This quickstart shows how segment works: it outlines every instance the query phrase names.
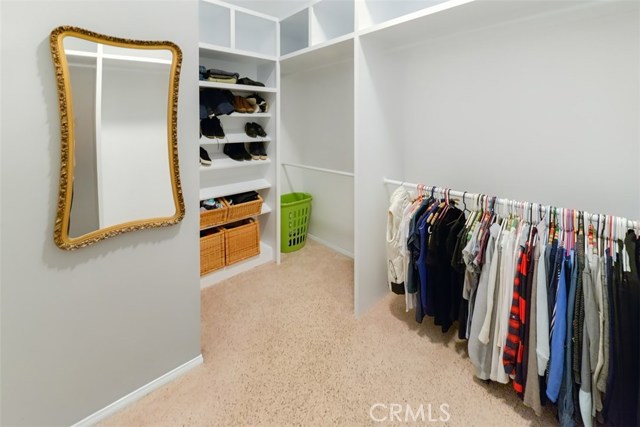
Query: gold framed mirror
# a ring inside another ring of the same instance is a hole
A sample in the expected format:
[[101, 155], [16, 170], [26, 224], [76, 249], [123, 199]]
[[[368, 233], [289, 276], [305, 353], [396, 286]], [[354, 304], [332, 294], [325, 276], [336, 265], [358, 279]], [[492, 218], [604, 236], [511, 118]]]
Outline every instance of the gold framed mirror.
[[178, 92], [182, 53], [178, 46], [168, 41], [145, 41], [117, 38], [70, 26], [62, 26], [54, 29], [49, 37], [56, 77], [60, 115], [61, 155], [57, 209], [54, 228], [54, 242], [62, 249], [73, 250], [125, 232], [177, 224], [183, 219], [185, 210], [179, 175], [177, 136]]

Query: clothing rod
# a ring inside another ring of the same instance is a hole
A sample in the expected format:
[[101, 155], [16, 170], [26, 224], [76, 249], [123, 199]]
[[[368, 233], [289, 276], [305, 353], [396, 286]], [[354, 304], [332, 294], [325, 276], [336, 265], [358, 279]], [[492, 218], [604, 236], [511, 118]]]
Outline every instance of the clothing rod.
[[287, 163], [281, 163], [283, 167], [284, 166], [290, 166], [295, 167], [323, 172], [340, 175], [354, 177], [354, 173], [335, 170], [304, 165], [299, 164]]
[[[602, 219], [604, 216], [609, 217], [620, 218], [626, 222], [628, 228], [640, 229], [640, 221], [632, 221], [623, 217], [618, 217], [611, 215], [603, 215], [584, 212], [585, 220], [589, 221], [590, 220]], [[449, 191], [449, 195], [456, 198], [463, 198], [468, 201], [469, 199], [476, 200], [481, 196], [485, 196], [490, 197], [490, 196], [477, 193], [465, 192], [455, 190], [445, 189]], [[389, 184], [413, 188], [417, 188], [418, 184], [384, 178], [383, 181], [385, 184]], [[504, 206], [508, 206], [515, 202], [514, 200], [503, 198], [496, 198], [495, 203]], [[440, 187], [428, 187], [424, 187], [429, 191], [434, 188], [436, 192], [444, 192], [445, 188]], [[540, 209], [546, 213], [550, 206], [540, 204], [536, 204]], [[565, 210], [565, 208], [553, 207], [558, 209]]]

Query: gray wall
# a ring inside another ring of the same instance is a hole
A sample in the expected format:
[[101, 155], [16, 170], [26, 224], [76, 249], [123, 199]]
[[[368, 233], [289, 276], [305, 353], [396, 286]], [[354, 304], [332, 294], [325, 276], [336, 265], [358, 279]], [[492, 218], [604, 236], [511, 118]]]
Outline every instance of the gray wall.
[[[1, 13], [2, 72], [1, 81], [1, 238], [1, 321], [2, 425], [69, 425], [78, 421], [200, 354], [197, 191], [198, 187], [197, 138], [197, 87], [194, 74], [197, 67], [197, 3], [193, 1], [89, 1], [63, 2], [3, 1]], [[99, 32], [127, 38], [170, 40], [182, 47], [184, 57], [180, 91], [179, 123], [180, 167], [187, 212], [185, 220], [177, 226], [129, 233], [74, 252], [65, 252], [54, 246], [52, 236], [58, 185], [59, 151], [59, 125], [56, 90], [48, 38], [53, 27], [66, 24], [84, 27]]]

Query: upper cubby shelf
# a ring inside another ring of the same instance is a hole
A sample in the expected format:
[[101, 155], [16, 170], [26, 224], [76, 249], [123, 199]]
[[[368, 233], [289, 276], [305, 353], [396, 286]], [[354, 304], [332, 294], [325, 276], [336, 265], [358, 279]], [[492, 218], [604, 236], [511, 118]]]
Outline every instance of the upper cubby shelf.
[[280, 55], [286, 55], [308, 47], [309, 45], [309, 9], [304, 9], [284, 19], [280, 23]]
[[411, 15], [412, 13], [421, 11], [442, 4], [448, 4], [448, 7], [453, 7], [476, 0], [372, 0], [365, 0], [359, 3], [358, 22], [358, 30], [364, 30], [368, 29], [375, 30], [377, 26], [382, 25], [397, 18]]
[[289, 57], [295, 53], [304, 54], [313, 48], [329, 45], [341, 38], [353, 34], [355, 17], [355, 0], [320, 0], [280, 21], [280, 56]]
[[281, 67], [281, 73], [284, 75], [290, 74], [314, 68], [320, 65], [326, 65], [346, 60], [353, 59], [354, 52], [353, 33], [351, 33], [333, 40], [292, 53], [288, 55], [282, 56], [280, 61]]
[[241, 7], [237, 7], [217, 0], [202, 0], [198, 3], [200, 8], [199, 15], [200, 41], [205, 45], [216, 49], [220, 48], [226, 49], [230, 52], [241, 51], [245, 52], [249, 55], [253, 54], [264, 59], [275, 59], [278, 54], [277, 37], [278, 23], [276, 18], [249, 10]]
[[226, 83], [203, 81], [199, 81], [199, 86], [205, 88], [226, 89], [232, 91], [257, 93], [273, 93], [277, 92], [277, 88], [257, 86], [248, 85], [230, 84]]
[[340, 1], [330, 0], [323, 0], [313, 4], [310, 8], [310, 45], [313, 46], [330, 41], [354, 32], [355, 4], [353, 0]]
[[[574, 12], [580, 9], [587, 11], [593, 7], [605, 6], [608, 2], [589, 0], [580, 2], [548, 1], [486, 1], [472, 0], [426, 1], [408, 2], [422, 5], [423, 8], [401, 16], [396, 13], [386, 14], [388, 20], [384, 20], [380, 14], [384, 4], [391, 11], [397, 2], [390, 0], [365, 0], [364, 5], [367, 11], [378, 17], [382, 22], [371, 21], [372, 26], [362, 29], [362, 20], [359, 33], [362, 43], [370, 43], [378, 48], [389, 49], [405, 44], [409, 40], [417, 40], [424, 42], [442, 37], [454, 35], [463, 31], [467, 33], [521, 19], [524, 24], [526, 19], [543, 14], [555, 14], [570, 10]], [[392, 15], [399, 15], [395, 19]]]

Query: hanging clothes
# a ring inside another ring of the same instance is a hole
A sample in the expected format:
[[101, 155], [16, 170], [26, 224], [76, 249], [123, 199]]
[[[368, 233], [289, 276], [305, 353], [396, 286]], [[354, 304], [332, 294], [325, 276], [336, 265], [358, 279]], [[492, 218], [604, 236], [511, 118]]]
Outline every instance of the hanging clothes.
[[493, 306], [493, 301], [495, 294], [495, 283], [491, 287], [489, 284], [491, 280], [495, 281], [495, 274], [497, 266], [496, 240], [499, 234], [500, 226], [498, 223], [493, 223], [489, 231], [490, 236], [487, 245], [487, 249], [485, 253], [485, 258], [480, 276], [476, 294], [475, 303], [469, 336], [468, 349], [469, 357], [475, 368], [476, 376], [481, 379], [486, 380], [490, 378], [491, 366], [492, 344], [487, 339], [484, 343], [480, 336], [486, 318], [488, 317], [488, 321], [487, 330], [491, 328], [491, 324], [494, 319], [488, 308], [489, 306]]
[[400, 226], [403, 219], [403, 213], [407, 206], [411, 203], [411, 199], [410, 195], [403, 187], [399, 187], [390, 197], [390, 205], [387, 217], [386, 239], [387, 259], [387, 275], [389, 287], [391, 291], [397, 294], [404, 294], [405, 269], [404, 267], [405, 259], [405, 254], [402, 248], [402, 240], [403, 234]]
[[640, 245], [640, 239], [634, 230], [620, 232], [620, 222], [608, 216], [602, 224], [598, 215], [596, 226], [581, 212], [546, 208], [546, 217], [539, 211], [535, 222], [533, 209], [525, 210], [522, 204], [510, 204], [499, 214], [494, 210], [495, 200], [483, 196], [475, 211], [462, 210], [442, 191], [442, 198], [421, 188], [414, 197], [401, 188], [391, 195], [387, 224], [387, 270], [390, 290], [405, 295], [406, 311], [415, 310], [415, 320], [420, 324], [430, 318], [446, 334], [457, 322], [459, 339], [467, 339], [468, 355], [478, 378], [511, 385], [523, 402], [538, 415], [549, 402], [556, 407], [560, 425], [564, 427], [604, 425], [609, 426], [640, 425]]

